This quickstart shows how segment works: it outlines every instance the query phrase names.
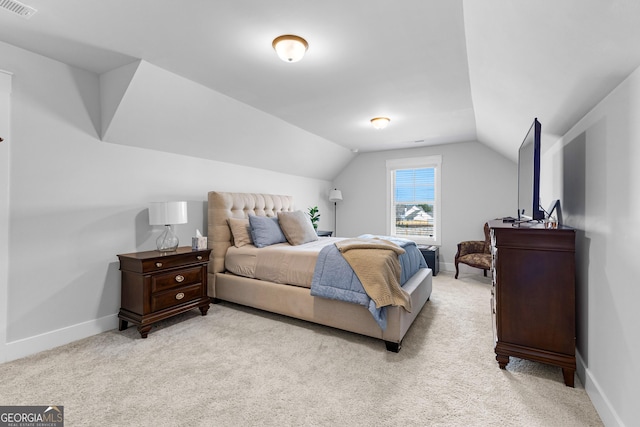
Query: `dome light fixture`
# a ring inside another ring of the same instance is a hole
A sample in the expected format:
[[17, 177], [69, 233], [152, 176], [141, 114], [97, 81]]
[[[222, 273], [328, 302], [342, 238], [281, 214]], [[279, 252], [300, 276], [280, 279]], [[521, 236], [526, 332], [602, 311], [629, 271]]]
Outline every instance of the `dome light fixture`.
[[294, 35], [281, 35], [273, 40], [272, 45], [279, 57], [286, 62], [297, 62], [302, 59], [308, 47], [307, 41], [301, 37]]
[[375, 117], [370, 120], [374, 128], [380, 130], [386, 128], [390, 121], [390, 119], [386, 117]]

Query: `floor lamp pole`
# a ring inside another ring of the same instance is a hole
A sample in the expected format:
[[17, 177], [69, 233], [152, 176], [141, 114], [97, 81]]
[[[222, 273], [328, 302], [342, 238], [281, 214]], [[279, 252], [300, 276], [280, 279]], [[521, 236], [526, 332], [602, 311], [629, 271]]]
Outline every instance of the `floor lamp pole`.
[[334, 203], [334, 232], [337, 238], [337, 201], [341, 201], [343, 200], [342, 196], [342, 192], [340, 190], [334, 189], [329, 192], [329, 201], [333, 201]]

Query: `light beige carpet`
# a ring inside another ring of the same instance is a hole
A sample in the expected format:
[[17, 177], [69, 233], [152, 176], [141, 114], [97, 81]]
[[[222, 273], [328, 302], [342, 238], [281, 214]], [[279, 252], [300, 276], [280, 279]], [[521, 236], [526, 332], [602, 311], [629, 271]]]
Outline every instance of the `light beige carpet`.
[[213, 305], [205, 318], [196, 310], [154, 326], [147, 340], [141, 339], [134, 326], [123, 332], [114, 330], [23, 359], [0, 365], [0, 405], [64, 405], [66, 426], [432, 426], [598, 426], [602, 424], [578, 378], [574, 389], [564, 386], [561, 369], [513, 358], [506, 370], [500, 370], [494, 356], [489, 305], [490, 281], [480, 275], [463, 275], [455, 281], [450, 273], [442, 272], [434, 279], [433, 295], [406, 336], [400, 354], [387, 352], [381, 341], [226, 303]]

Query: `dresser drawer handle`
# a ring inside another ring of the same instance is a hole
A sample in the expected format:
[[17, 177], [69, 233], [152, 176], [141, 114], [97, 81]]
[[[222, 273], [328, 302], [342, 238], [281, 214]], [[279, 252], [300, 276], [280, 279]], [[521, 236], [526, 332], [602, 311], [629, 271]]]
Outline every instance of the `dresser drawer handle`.
[[197, 258], [197, 260], [202, 260], [202, 256], [198, 255]]
[[180, 300], [184, 298], [185, 294], [181, 292], [177, 294], [176, 294], [175, 298], [177, 299], [175, 300]]
[[177, 275], [175, 278], [175, 280], [179, 283], [183, 282], [185, 280], [184, 276], [180, 275]]
[[161, 268], [163, 264], [161, 262], [157, 262], [156, 261], [155, 266], [159, 268], [160, 266]]

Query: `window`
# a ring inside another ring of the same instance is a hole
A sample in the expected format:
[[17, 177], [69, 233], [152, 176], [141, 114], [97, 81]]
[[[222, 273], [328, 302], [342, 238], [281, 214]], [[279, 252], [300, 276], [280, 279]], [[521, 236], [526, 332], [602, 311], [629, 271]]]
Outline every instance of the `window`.
[[387, 227], [389, 235], [399, 237], [408, 238], [422, 244], [428, 244], [439, 245], [441, 240], [440, 235], [440, 220], [441, 156], [424, 157], [403, 159], [391, 159], [386, 162], [387, 169], [388, 197], [387, 195], [388, 216]]

